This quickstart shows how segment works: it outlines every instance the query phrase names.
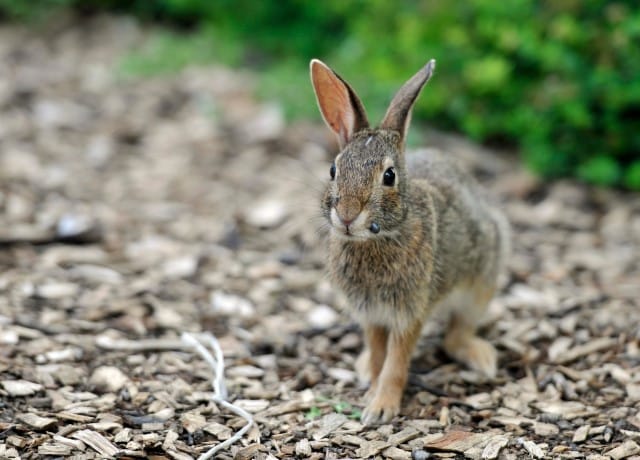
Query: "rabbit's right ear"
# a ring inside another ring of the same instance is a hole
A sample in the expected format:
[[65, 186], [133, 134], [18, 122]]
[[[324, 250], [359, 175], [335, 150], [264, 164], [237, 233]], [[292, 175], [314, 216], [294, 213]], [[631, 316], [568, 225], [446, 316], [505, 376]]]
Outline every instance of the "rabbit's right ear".
[[351, 87], [339, 76], [322, 62], [313, 58], [310, 63], [311, 78], [320, 111], [326, 123], [336, 134], [341, 148], [346, 145], [354, 133], [369, 126], [365, 110], [360, 100]]

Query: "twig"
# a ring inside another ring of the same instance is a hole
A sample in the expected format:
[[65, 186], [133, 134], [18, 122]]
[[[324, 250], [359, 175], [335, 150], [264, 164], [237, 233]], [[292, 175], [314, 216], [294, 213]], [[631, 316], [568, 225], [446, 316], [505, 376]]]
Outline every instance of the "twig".
[[[224, 360], [223, 353], [217, 340], [211, 333], [198, 334], [197, 338], [192, 334], [186, 332], [182, 334], [182, 342], [194, 348], [200, 355], [211, 367], [214, 373], [212, 381], [213, 394], [212, 400], [216, 403], [245, 419], [248, 423], [230, 438], [215, 446], [205, 453], [200, 456], [198, 460], [206, 460], [212, 458], [214, 454], [240, 440], [253, 424], [253, 417], [245, 410], [232, 404], [227, 401], [227, 391], [224, 382]], [[215, 355], [215, 359], [202, 343], [207, 343]]]

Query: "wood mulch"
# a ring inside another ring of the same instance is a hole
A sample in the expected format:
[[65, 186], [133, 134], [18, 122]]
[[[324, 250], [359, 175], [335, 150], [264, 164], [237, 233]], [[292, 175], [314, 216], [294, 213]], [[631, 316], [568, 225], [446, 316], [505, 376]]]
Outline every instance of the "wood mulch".
[[[559, 458], [640, 459], [640, 196], [584, 186], [570, 181], [540, 184], [508, 158], [443, 133], [428, 132], [427, 142], [449, 150], [472, 168], [502, 204], [514, 227], [514, 248], [505, 287], [492, 304], [484, 332], [499, 349], [500, 372], [491, 382], [449, 360], [439, 347], [442, 331], [438, 320], [429, 323], [414, 360], [401, 415], [385, 426], [365, 427], [359, 421], [363, 391], [353, 370], [362, 342], [357, 326], [341, 310], [346, 302], [325, 279], [318, 199], [335, 147], [325, 126], [285, 122], [278, 104], [259, 103], [252, 94], [251, 75], [213, 66], [186, 70], [178, 75], [141, 80], [120, 79], [115, 69], [120, 57], [144, 42], [149, 33], [126, 18], [99, 18], [38, 33], [4, 25], [0, 27], [0, 398], [0, 458], [195, 458], [243, 427], [244, 420], [212, 402], [211, 370], [205, 361], [179, 340], [182, 332], [212, 331], [223, 347], [230, 400], [253, 414], [256, 423], [241, 440], [216, 459], [460, 458], [481, 459]], [[311, 89], [303, 97], [314, 103]]]

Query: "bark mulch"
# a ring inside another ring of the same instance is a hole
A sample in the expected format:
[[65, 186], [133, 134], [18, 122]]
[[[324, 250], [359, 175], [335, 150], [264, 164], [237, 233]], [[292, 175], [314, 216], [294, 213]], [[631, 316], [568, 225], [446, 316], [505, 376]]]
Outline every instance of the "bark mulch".
[[[250, 75], [213, 66], [189, 69], [177, 75], [143, 80], [123, 80], [114, 69], [120, 57], [143, 42], [148, 33], [127, 19], [100, 18], [40, 34], [7, 26], [0, 27], [0, 397], [0, 458], [195, 458], [243, 427], [244, 420], [211, 401], [211, 370], [203, 359], [180, 341], [181, 332], [213, 332], [225, 352], [226, 380], [231, 400], [254, 415], [255, 424], [241, 440], [216, 458], [258, 459], [425, 458], [513, 459], [528, 458], [640, 459], [640, 197], [563, 181], [543, 185], [519, 169], [513, 160], [443, 133], [428, 133], [429, 144], [445, 148], [473, 168], [503, 206], [514, 227], [514, 248], [504, 289], [492, 303], [484, 334], [499, 348], [500, 372], [490, 382], [450, 361], [440, 349], [440, 321], [429, 322], [414, 360], [401, 414], [391, 424], [366, 428], [359, 421], [363, 391], [352, 368], [362, 342], [357, 326], [340, 311], [346, 301], [325, 280], [318, 201], [335, 146], [325, 126], [284, 122], [280, 106], [255, 101]], [[305, 98], [314, 104], [311, 88]]]

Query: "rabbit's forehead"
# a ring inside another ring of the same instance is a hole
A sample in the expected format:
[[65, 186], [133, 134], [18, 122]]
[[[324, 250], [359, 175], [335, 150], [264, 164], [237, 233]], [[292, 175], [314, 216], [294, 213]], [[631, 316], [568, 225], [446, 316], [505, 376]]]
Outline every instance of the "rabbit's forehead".
[[392, 165], [399, 152], [398, 151], [393, 138], [383, 132], [375, 131], [365, 131], [357, 134], [338, 156], [336, 162], [342, 173], [376, 170], [388, 167]]

